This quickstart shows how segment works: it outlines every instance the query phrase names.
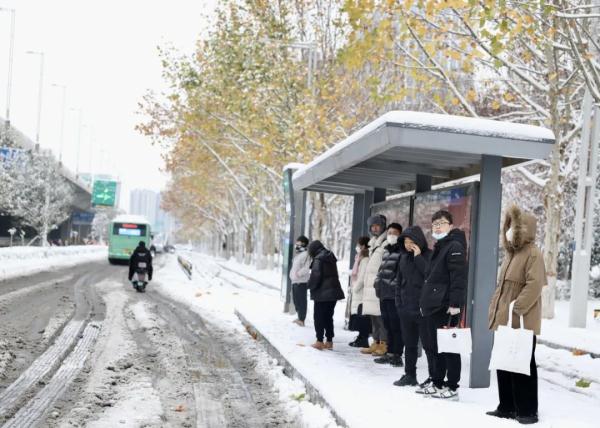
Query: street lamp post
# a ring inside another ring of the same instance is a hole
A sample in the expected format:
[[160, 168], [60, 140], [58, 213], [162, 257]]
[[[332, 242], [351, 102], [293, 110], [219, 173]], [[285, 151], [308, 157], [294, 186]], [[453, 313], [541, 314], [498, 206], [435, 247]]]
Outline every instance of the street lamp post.
[[39, 150], [40, 142], [41, 113], [42, 109], [43, 91], [43, 86], [44, 64], [44, 52], [36, 51], [27, 51], [26, 54], [38, 55], [40, 58], [40, 72], [39, 79], [38, 102], [37, 124], [36, 137], [36, 151]]
[[78, 180], [79, 176], [79, 172], [80, 154], [81, 144], [82, 122], [82, 110], [83, 109], [80, 108], [76, 109], [69, 109], [74, 112], [78, 112], [79, 115], [78, 120], [78, 131], [77, 144], [77, 148], [76, 167], [75, 165], [76, 173], [76, 177]]
[[62, 165], [62, 161], [64, 141], [64, 125], [65, 121], [66, 99], [66, 86], [58, 84], [52, 84], [52, 86], [62, 89], [62, 104], [61, 109], [62, 107], [61, 119], [60, 130], [59, 153], [59, 165]]
[[5, 115], [6, 126], [7, 130], [10, 126], [10, 107], [11, 101], [12, 79], [13, 60], [14, 52], [15, 21], [15, 9], [11, 9], [0, 7], [0, 11], [4, 11], [10, 13], [11, 17], [9, 50], [8, 71], [7, 80], [6, 107], [6, 117]]

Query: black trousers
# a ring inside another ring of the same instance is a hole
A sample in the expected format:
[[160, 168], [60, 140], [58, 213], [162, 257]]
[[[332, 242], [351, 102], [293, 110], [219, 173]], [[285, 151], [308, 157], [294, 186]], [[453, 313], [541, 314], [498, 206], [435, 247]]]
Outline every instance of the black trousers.
[[403, 341], [400, 320], [395, 304], [395, 300], [391, 299], [386, 299], [384, 300], [380, 300], [380, 307], [382, 319], [387, 332], [387, 348], [389, 353], [401, 356], [403, 353], [404, 343]]
[[460, 379], [461, 369], [461, 359], [460, 354], [448, 353], [438, 353], [437, 346], [437, 330], [448, 324], [449, 316], [446, 312], [446, 308], [422, 318], [425, 324], [425, 340], [422, 339], [425, 351], [432, 354], [433, 364], [433, 371], [430, 366], [431, 377], [436, 388], [441, 388], [445, 385], [454, 390], [458, 388]]
[[293, 302], [298, 315], [298, 320], [305, 321], [307, 310], [307, 283], [297, 283], [292, 285]]
[[515, 412], [519, 416], [537, 416], [538, 410], [538, 389], [537, 368], [535, 358], [536, 338], [534, 335], [533, 342], [533, 349], [530, 366], [531, 372], [531, 376], [499, 370], [497, 372], [499, 399], [500, 403], [497, 409], [507, 412]]
[[324, 336], [327, 338], [327, 341], [332, 341], [334, 336], [334, 323], [333, 318], [336, 302], [337, 301], [318, 302], [314, 301], [314, 323], [317, 341], [323, 342]]
[[[403, 340], [405, 348], [405, 374], [416, 377], [416, 365], [418, 357], [418, 343], [420, 337], [423, 344], [426, 342], [423, 338], [426, 332], [425, 324], [420, 314], [412, 314], [403, 312], [399, 312]], [[433, 351], [425, 349], [429, 370], [429, 377], [433, 378], [433, 371], [432, 369], [435, 362]]]

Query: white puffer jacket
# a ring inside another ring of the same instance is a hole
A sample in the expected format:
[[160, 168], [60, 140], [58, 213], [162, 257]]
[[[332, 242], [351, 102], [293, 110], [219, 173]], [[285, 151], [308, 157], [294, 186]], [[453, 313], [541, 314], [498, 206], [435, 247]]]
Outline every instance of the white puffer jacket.
[[361, 257], [359, 264], [356, 279], [352, 284], [351, 295], [351, 314], [358, 314], [358, 306], [363, 303], [363, 293], [366, 274], [369, 257]]
[[384, 248], [387, 244], [386, 240], [387, 236], [387, 232], [383, 232], [379, 237], [373, 237], [369, 242], [369, 250], [370, 256], [366, 268], [363, 293], [362, 297], [363, 311], [363, 315], [368, 315], [381, 316], [379, 299], [376, 295], [374, 284], [381, 264], [383, 260]]

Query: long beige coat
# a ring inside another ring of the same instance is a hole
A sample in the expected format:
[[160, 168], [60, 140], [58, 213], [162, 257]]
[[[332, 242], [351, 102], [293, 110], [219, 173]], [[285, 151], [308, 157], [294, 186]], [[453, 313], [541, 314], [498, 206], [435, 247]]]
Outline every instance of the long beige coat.
[[358, 306], [363, 303], [363, 293], [367, 268], [369, 256], [360, 258], [356, 280], [352, 282], [351, 295], [351, 314], [358, 314]]
[[[495, 330], [500, 325], [506, 325], [508, 321], [509, 304], [515, 300], [513, 315], [512, 328], [520, 328], [520, 316], [524, 317], [524, 328], [534, 331], [536, 335], [540, 335], [541, 325], [541, 299], [542, 287], [547, 284], [545, 268], [542, 253], [535, 244], [536, 220], [531, 214], [521, 212], [518, 207], [514, 206], [506, 213], [502, 233], [503, 244], [506, 251], [505, 258], [499, 272], [498, 284], [489, 307], [489, 328]], [[506, 231], [512, 227], [513, 231], [513, 239], [510, 243], [506, 238]]]
[[364, 283], [362, 303], [363, 303], [363, 315], [369, 315], [380, 316], [380, 302], [376, 294], [374, 286], [375, 280], [383, 259], [384, 249], [386, 244], [387, 232], [383, 232], [379, 237], [373, 237], [369, 242], [369, 262], [367, 263]]

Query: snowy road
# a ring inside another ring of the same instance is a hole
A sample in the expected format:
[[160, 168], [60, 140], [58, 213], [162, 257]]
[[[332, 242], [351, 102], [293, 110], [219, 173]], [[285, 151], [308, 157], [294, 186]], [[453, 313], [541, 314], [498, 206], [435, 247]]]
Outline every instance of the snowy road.
[[[0, 422], [6, 427], [84, 427], [255, 427], [298, 426], [294, 416], [290, 415], [245, 350], [249, 337], [231, 333], [230, 329], [222, 328], [216, 320], [205, 320], [197, 313], [149, 288], [147, 294], [136, 293], [126, 281], [126, 266], [110, 266], [103, 261], [0, 283]], [[159, 277], [163, 261], [159, 258], [157, 273]]]

